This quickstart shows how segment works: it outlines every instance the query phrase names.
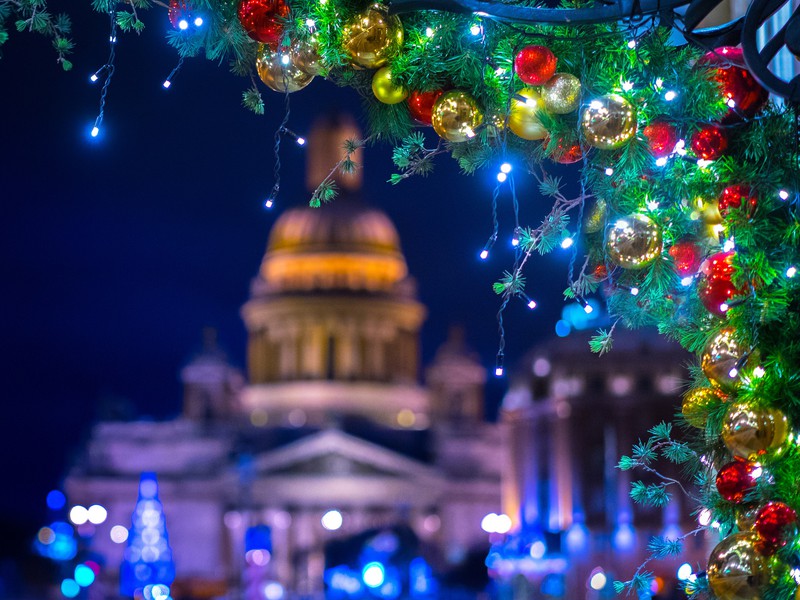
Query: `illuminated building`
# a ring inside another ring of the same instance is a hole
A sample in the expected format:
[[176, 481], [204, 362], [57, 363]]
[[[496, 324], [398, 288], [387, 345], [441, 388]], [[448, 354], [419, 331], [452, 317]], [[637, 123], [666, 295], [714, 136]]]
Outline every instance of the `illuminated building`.
[[[364, 534], [368, 549], [391, 547], [383, 531], [400, 540], [408, 531], [430, 550], [425, 557], [437, 571], [452, 569], [471, 553], [485, 556], [488, 535], [479, 527], [484, 514], [501, 511], [501, 468], [505, 461], [500, 426], [485, 422], [483, 408], [484, 369], [455, 336], [444, 345], [427, 371], [428, 387], [419, 384], [419, 332], [426, 313], [409, 275], [396, 230], [385, 214], [358, 201], [359, 173], [337, 177], [342, 196], [328, 207], [286, 209], [272, 228], [263, 261], [241, 313], [248, 333], [247, 380], [231, 367], [210, 339], [205, 350], [181, 371], [184, 388], [183, 416], [164, 422], [102, 422], [95, 426], [85, 451], [65, 482], [70, 504], [106, 506], [109, 518], [94, 532], [92, 548], [103, 556], [112, 574], [122, 560], [125, 547], [119, 526], [130, 526], [141, 472], [156, 472], [176, 573], [174, 596], [201, 598], [239, 592], [244, 598], [322, 597], [332, 545]], [[321, 125], [308, 141], [310, 189], [329, 173], [344, 139], [360, 136], [346, 121]], [[380, 589], [392, 570], [367, 563], [354, 578], [339, 570], [327, 578], [328, 584]], [[425, 564], [411, 560], [409, 585], [424, 587]]]
[[[519, 590], [519, 598], [561, 597], [576, 600], [614, 597], [613, 580], [629, 580], [648, 555], [646, 547], [652, 535], [674, 539], [697, 528], [691, 502], [676, 489], [669, 488], [674, 500], [662, 509], [635, 505], [630, 497], [631, 481], [640, 480], [656, 484], [660, 480], [641, 471], [622, 471], [616, 467], [621, 455], [630, 455], [634, 443], [648, 438], [648, 430], [662, 421], [671, 422], [680, 403], [680, 388], [687, 375], [682, 366], [689, 358], [685, 352], [654, 332], [616, 329], [612, 351], [601, 357], [589, 353], [586, 331], [554, 339], [533, 349], [511, 376], [510, 387], [503, 401], [502, 418], [507, 427], [510, 461], [504, 488], [504, 509], [514, 522], [510, 536], [496, 545], [487, 560], [495, 577]], [[658, 576], [652, 592], [665, 599], [675, 586], [680, 563], [705, 564], [710, 548], [704, 535], [689, 537], [681, 556], [649, 563], [646, 567]], [[659, 471], [676, 477], [676, 467], [660, 462]]]

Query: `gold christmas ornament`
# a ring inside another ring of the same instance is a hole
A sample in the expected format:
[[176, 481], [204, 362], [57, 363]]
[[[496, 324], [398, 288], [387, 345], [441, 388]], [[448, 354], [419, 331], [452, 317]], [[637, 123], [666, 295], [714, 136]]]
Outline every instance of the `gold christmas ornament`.
[[520, 138], [528, 140], [535, 140], [544, 139], [548, 133], [539, 119], [538, 115], [540, 111], [544, 110], [544, 102], [541, 96], [532, 88], [524, 88], [512, 97], [508, 126], [511, 131]]
[[731, 328], [724, 328], [713, 338], [707, 343], [701, 355], [701, 367], [704, 373], [714, 387], [726, 392], [733, 392], [740, 384], [739, 368], [737, 364], [745, 354], [745, 349], [735, 340], [735, 331]]
[[762, 600], [765, 587], [770, 581], [772, 571], [768, 557], [762, 556], [756, 549], [758, 535], [751, 532], [741, 532], [728, 536], [715, 547], [710, 556], [707, 571], [708, 583], [717, 600]]
[[389, 16], [387, 7], [379, 3], [374, 3], [357, 15], [344, 27], [342, 32], [343, 48], [353, 62], [365, 68], [376, 68], [386, 64], [391, 54], [399, 50], [403, 43], [404, 35], [402, 24], [398, 16]]
[[402, 87], [393, 83], [391, 76], [391, 70], [388, 66], [382, 68], [375, 72], [372, 81], [372, 89], [373, 93], [378, 100], [385, 104], [396, 104], [401, 102], [406, 99], [409, 92]]
[[577, 110], [580, 104], [581, 84], [579, 78], [573, 75], [565, 73], [556, 73], [542, 88], [542, 96], [545, 108], [548, 112], [556, 114], [567, 114]]
[[606, 248], [607, 253], [612, 262], [624, 268], [631, 269], [639, 269], [643, 268], [655, 260], [660, 254], [662, 250], [662, 232], [655, 222], [646, 215], [635, 214], [618, 219], [611, 227], [607, 235]]
[[587, 142], [597, 148], [607, 150], [619, 148], [632, 138], [637, 131], [636, 111], [629, 101], [617, 94], [610, 94], [593, 100], [583, 112], [581, 119], [582, 132]]
[[291, 47], [290, 53], [292, 58], [293, 65], [305, 73], [316, 76], [324, 73], [325, 69], [322, 63], [322, 58], [319, 52], [319, 37], [315, 34], [304, 40], [295, 42]]
[[584, 229], [585, 233], [597, 233], [602, 229], [605, 222], [607, 211], [607, 204], [605, 200], [597, 199], [585, 220]]
[[745, 403], [736, 403], [730, 407], [723, 422], [722, 429], [722, 438], [727, 447], [734, 455], [747, 459], [782, 447], [787, 440], [789, 429], [788, 421], [784, 413], [777, 409], [769, 408], [752, 407]]
[[691, 425], [698, 428], [704, 428], [708, 417], [709, 410], [724, 399], [718, 391], [712, 388], [696, 388], [691, 390], [684, 396], [682, 406], [682, 413], [687, 422]]
[[305, 87], [313, 80], [314, 76], [298, 68], [293, 62], [292, 48], [272, 52], [268, 45], [260, 44], [258, 50], [256, 66], [259, 77], [272, 90], [283, 93], [299, 91]]
[[467, 93], [456, 89], [443, 93], [434, 105], [432, 115], [432, 124], [437, 134], [444, 139], [453, 142], [462, 142], [475, 136], [475, 130], [483, 122], [483, 116], [474, 99]]
[[761, 508], [758, 504], [747, 504], [736, 507], [736, 523], [740, 531], [746, 532], [752, 530], [755, 524], [755, 522]]

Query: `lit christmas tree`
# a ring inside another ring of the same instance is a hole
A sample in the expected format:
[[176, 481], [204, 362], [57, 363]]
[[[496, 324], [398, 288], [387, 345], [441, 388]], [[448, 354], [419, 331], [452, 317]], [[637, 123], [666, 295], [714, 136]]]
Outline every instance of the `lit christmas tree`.
[[175, 566], [169, 544], [165, 519], [162, 505], [158, 497], [158, 486], [156, 474], [146, 472], [141, 475], [137, 502], [132, 517], [132, 522], [128, 543], [120, 569], [120, 593], [124, 596], [141, 597], [143, 590], [150, 585], [151, 596], [155, 600], [166, 600], [169, 596], [169, 588], [175, 577]]

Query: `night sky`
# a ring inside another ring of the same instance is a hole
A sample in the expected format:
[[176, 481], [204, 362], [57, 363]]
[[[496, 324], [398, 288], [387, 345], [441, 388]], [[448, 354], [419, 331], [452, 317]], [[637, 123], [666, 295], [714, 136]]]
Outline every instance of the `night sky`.
[[[3, 346], [1, 444], [3, 492], [0, 496], [0, 551], [15, 554], [44, 521], [46, 491], [56, 488], [94, 421], [112, 406], [127, 405], [139, 416], [172, 417], [181, 410], [178, 370], [200, 349], [203, 326], [217, 327], [221, 344], [235, 365], [244, 366], [245, 330], [238, 314], [261, 260], [270, 226], [284, 208], [306, 204], [303, 150], [289, 141], [284, 145], [281, 194], [273, 211], [263, 210], [262, 202], [272, 185], [272, 135], [282, 116], [283, 96], [265, 89], [266, 117], [254, 116], [239, 105], [247, 81], [204, 59], [188, 60], [168, 92], [160, 84], [177, 62], [176, 52], [165, 43], [166, 15], [160, 8], [145, 15], [147, 29], [141, 36], [121, 34], [103, 129], [97, 140], [88, 136], [98, 108], [100, 90], [87, 79], [107, 58], [108, 19], [89, 10], [89, 1], [50, 0], [53, 11], [69, 10], [74, 18], [75, 70], [63, 73], [47, 40], [37, 35], [12, 33], [0, 59], [0, 228], [0, 329]], [[495, 314], [499, 304], [490, 286], [513, 262], [509, 242], [513, 225], [509, 197], [501, 199], [501, 239], [485, 264], [476, 258], [491, 229], [491, 197], [495, 171], [464, 178], [451, 158], [442, 157], [433, 176], [389, 186], [391, 146], [380, 144], [366, 153], [365, 199], [386, 211], [398, 227], [409, 267], [430, 314], [423, 330], [423, 359], [428, 363], [453, 322], [466, 325], [469, 341], [492, 370], [497, 346]], [[519, 301], [506, 314], [508, 366], [540, 338], [550, 335], [562, 307], [568, 255], [564, 251], [536, 260], [527, 274], [529, 292], [540, 304], [533, 314]], [[291, 129], [304, 133], [317, 113], [340, 109], [363, 118], [358, 96], [317, 78], [307, 89], [292, 95]], [[517, 177], [524, 222], [535, 222], [547, 207], [530, 178]], [[489, 400], [498, 403], [504, 383], [493, 381], [489, 387]]]

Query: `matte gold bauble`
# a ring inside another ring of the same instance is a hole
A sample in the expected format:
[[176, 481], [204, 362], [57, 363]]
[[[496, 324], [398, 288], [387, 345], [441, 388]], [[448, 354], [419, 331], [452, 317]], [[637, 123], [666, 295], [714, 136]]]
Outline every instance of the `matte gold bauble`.
[[789, 430], [788, 421], [784, 413], [777, 409], [770, 408], [754, 407], [742, 402], [734, 404], [730, 407], [723, 422], [722, 429], [722, 438], [729, 450], [735, 455], [746, 459], [757, 456], [771, 450], [778, 450], [786, 441]]
[[762, 600], [765, 587], [770, 583], [771, 572], [769, 559], [758, 552], [756, 548], [758, 540], [757, 534], [750, 532], [741, 532], [728, 536], [715, 547], [710, 556], [707, 571], [707, 577], [711, 589], [718, 600]]
[[266, 44], [260, 44], [258, 50], [256, 65], [258, 74], [262, 81], [272, 90], [283, 93], [290, 93], [298, 91], [304, 88], [313, 80], [314, 76], [301, 70], [294, 64], [291, 49], [278, 51], [272, 51]]
[[607, 253], [612, 262], [624, 268], [631, 269], [642, 269], [652, 262], [660, 255], [662, 248], [662, 232], [655, 222], [646, 215], [635, 214], [618, 219], [612, 226], [607, 235], [606, 248]]
[[696, 388], [691, 390], [684, 396], [681, 411], [688, 424], [698, 428], [704, 428], [708, 417], [709, 410], [719, 403], [724, 400], [719, 391], [712, 388]]
[[556, 73], [542, 88], [542, 96], [545, 108], [548, 112], [556, 114], [567, 114], [576, 111], [580, 104], [581, 82], [576, 76], [565, 73]]
[[344, 27], [342, 32], [343, 48], [353, 62], [363, 67], [370, 68], [376, 68], [384, 65], [388, 62], [388, 58], [402, 46], [404, 37], [403, 28], [399, 17], [389, 15], [387, 7], [379, 3], [374, 3], [357, 15]]
[[474, 99], [467, 93], [456, 89], [443, 93], [434, 105], [432, 115], [432, 124], [437, 134], [444, 139], [453, 142], [463, 142], [475, 136], [475, 129], [483, 122], [483, 116]]
[[541, 96], [532, 88], [524, 88], [515, 95], [522, 98], [513, 97], [511, 101], [511, 108], [508, 123], [509, 129], [519, 137], [528, 140], [535, 140], [544, 139], [547, 135], [547, 131], [542, 124], [538, 115], [540, 111], [544, 110], [544, 102]]
[[319, 50], [319, 41], [316, 34], [304, 40], [295, 42], [291, 47], [290, 53], [292, 58], [293, 65], [302, 71], [314, 76], [321, 75], [325, 70]]
[[385, 104], [396, 104], [405, 100], [408, 95], [408, 91], [401, 86], [396, 84], [392, 81], [391, 70], [389, 67], [383, 67], [375, 72], [372, 81], [372, 89], [373, 93], [378, 100]]
[[741, 382], [738, 372], [731, 371], [745, 354], [745, 349], [736, 341], [734, 328], [724, 328], [713, 338], [707, 343], [701, 355], [701, 368], [713, 386], [726, 392], [732, 392], [739, 386]]
[[636, 111], [629, 101], [617, 94], [609, 94], [592, 101], [583, 112], [581, 119], [581, 125], [584, 137], [589, 144], [600, 149], [609, 150], [621, 147], [635, 135], [637, 129], [636, 116]]

